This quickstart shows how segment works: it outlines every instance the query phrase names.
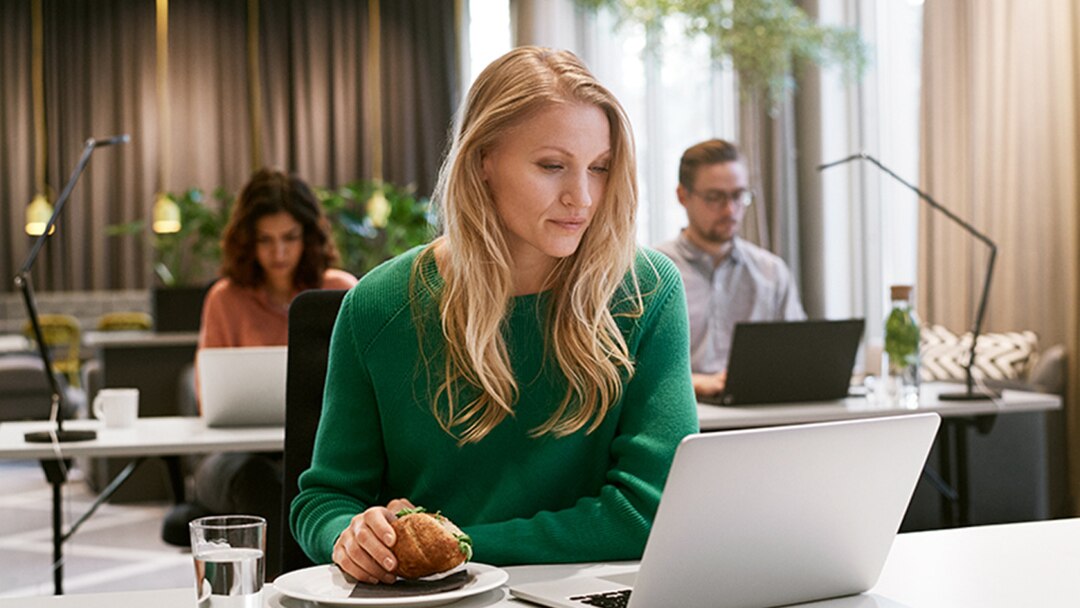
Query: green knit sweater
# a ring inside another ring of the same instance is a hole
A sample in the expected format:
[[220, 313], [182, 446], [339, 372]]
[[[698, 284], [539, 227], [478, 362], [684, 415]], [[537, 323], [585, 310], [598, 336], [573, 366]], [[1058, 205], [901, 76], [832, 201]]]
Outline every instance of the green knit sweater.
[[[312, 465], [299, 479], [300, 493], [292, 503], [290, 522], [294, 535], [316, 563], [329, 562], [336, 538], [359, 511], [401, 497], [449, 517], [474, 539], [475, 560], [496, 565], [640, 559], [677, 443], [686, 435], [698, 431], [695, 400], [690, 379], [687, 312], [680, 274], [665, 256], [644, 248], [637, 256], [636, 269], [645, 311], [639, 318], [616, 317], [635, 364], [635, 375], [625, 383], [622, 398], [593, 433], [582, 431], [566, 437], [530, 437], [529, 431], [547, 420], [564, 395], [565, 385], [552, 358], [544, 365], [543, 311], [547, 294], [515, 297], [504, 332], [520, 395], [513, 412], [479, 442], [462, 446], [438, 426], [430, 407], [431, 382], [419, 346], [416, 316], [422, 315], [424, 350], [431, 370], [441, 370], [441, 349], [430, 341], [441, 340], [436, 303], [422, 288], [410, 299], [410, 275], [419, 247], [384, 264], [367, 274], [345, 297], [332, 337], [323, 410], [314, 447]], [[422, 273], [437, 287], [443, 284], [430, 255]], [[626, 301], [618, 293], [612, 302]]]

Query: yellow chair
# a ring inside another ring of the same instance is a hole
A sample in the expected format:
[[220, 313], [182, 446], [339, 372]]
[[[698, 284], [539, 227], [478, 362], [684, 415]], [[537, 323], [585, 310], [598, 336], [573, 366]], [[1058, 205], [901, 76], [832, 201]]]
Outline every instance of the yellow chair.
[[[71, 315], [59, 314], [44, 314], [39, 316], [39, 321], [46, 346], [50, 349], [50, 354], [55, 372], [65, 374], [72, 386], [79, 386], [81, 334], [81, 328], [77, 319]], [[27, 321], [23, 330], [24, 335], [32, 341], [36, 340], [31, 323]]]
[[153, 325], [152, 319], [149, 314], [143, 312], [131, 311], [123, 311], [121, 312], [112, 312], [104, 314], [98, 319], [97, 328], [100, 331], [114, 331], [151, 330]]

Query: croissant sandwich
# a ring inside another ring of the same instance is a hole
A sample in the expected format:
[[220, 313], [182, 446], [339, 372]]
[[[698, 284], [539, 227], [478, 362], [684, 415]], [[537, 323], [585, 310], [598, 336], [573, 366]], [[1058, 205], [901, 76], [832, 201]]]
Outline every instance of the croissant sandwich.
[[472, 558], [472, 540], [447, 518], [439, 513], [430, 514], [423, 507], [399, 511], [393, 525], [397, 538], [392, 550], [399, 563], [393, 574], [405, 579], [436, 578], [440, 575], [449, 573]]

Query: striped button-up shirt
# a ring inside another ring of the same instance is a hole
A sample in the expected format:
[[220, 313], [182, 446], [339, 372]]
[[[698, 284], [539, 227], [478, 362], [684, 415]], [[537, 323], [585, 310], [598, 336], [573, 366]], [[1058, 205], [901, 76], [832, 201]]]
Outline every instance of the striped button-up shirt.
[[686, 289], [690, 331], [692, 371], [696, 373], [713, 373], [726, 369], [734, 328], [737, 322], [754, 321], [802, 320], [806, 317], [790, 271], [781, 258], [764, 249], [737, 237], [730, 254], [716, 265], [711, 255], [695, 246], [685, 235], [685, 230], [679, 237], [655, 248], [672, 259], [680, 270]]

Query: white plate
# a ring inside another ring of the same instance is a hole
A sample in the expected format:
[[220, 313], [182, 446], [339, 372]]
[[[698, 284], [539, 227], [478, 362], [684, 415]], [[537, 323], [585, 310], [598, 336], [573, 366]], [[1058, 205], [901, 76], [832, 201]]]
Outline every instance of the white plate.
[[497, 588], [506, 582], [510, 576], [503, 570], [492, 566], [473, 562], [468, 564], [468, 571], [474, 578], [460, 588], [449, 591], [408, 597], [386, 598], [349, 598], [355, 584], [348, 581], [337, 565], [323, 565], [311, 567], [281, 575], [274, 580], [273, 587], [284, 595], [297, 599], [333, 605], [384, 606], [407, 606], [411, 608], [438, 606]]

